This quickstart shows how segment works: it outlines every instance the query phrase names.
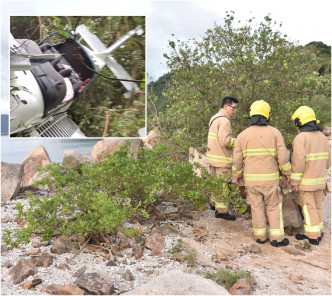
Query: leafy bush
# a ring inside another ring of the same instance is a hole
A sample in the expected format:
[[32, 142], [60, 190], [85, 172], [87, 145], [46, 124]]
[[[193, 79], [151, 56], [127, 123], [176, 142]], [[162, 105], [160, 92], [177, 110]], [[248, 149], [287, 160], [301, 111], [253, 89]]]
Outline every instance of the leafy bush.
[[138, 159], [129, 152], [129, 140], [125, 145], [121, 146], [119, 150], [107, 156], [106, 161], [93, 163], [89, 162], [83, 163], [78, 171], [64, 164], [53, 163], [41, 169], [49, 172], [49, 177], [45, 178], [36, 184], [55, 186], [55, 193], [43, 197], [30, 195], [29, 207], [25, 210], [22, 205], [18, 204], [18, 216], [27, 220], [28, 224], [27, 228], [19, 229], [14, 233], [8, 230], [4, 231], [4, 241], [13, 246], [28, 242], [31, 234], [38, 228], [43, 239], [49, 239], [56, 229], [64, 235], [69, 236], [73, 234], [83, 235], [97, 243], [105, 240], [104, 238], [117, 232], [125, 220], [131, 217], [148, 217], [148, 208], [166, 200], [171, 200], [180, 204], [188, 202], [198, 209], [205, 208], [208, 196], [223, 192], [225, 204], [232, 202], [239, 211], [244, 211], [245, 206], [236, 190], [231, 192], [228, 186], [224, 186], [223, 179], [215, 176], [208, 177], [207, 170], [203, 170], [202, 178], [196, 175], [193, 170], [199, 165], [193, 165], [187, 160], [178, 162], [172, 158], [172, 154], [163, 145], [150, 149], [140, 148]]
[[220, 285], [224, 286], [227, 290], [233, 286], [237, 281], [238, 279], [243, 278], [250, 278], [249, 274], [242, 270], [233, 272], [225, 268], [223, 268], [214, 273], [209, 273], [205, 275], [205, 277], [214, 281]]

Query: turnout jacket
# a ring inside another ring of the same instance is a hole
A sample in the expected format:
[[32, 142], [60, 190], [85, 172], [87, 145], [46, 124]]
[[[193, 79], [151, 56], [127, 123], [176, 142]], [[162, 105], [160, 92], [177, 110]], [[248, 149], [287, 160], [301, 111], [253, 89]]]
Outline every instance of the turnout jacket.
[[232, 157], [233, 149], [235, 145], [236, 139], [232, 137], [232, 132], [231, 128], [230, 117], [227, 112], [222, 109], [211, 118], [209, 123], [208, 144], [208, 149], [206, 157], [211, 166], [217, 167], [221, 167], [226, 169], [231, 170], [232, 164]]
[[290, 175], [290, 164], [288, 160], [286, 147], [282, 136], [279, 130], [270, 126], [264, 126], [252, 125], [240, 133], [237, 139], [233, 155], [233, 165], [232, 169], [234, 177], [244, 179], [245, 186], [250, 187], [257, 187], [255, 186], [266, 187], [279, 185], [280, 174], [279, 171], [280, 169], [283, 175]]
[[330, 167], [331, 157], [330, 147], [325, 135], [318, 131], [309, 131], [307, 132], [300, 132], [293, 141], [293, 150], [291, 160], [292, 170], [291, 168], [290, 184], [293, 186], [298, 186], [298, 190], [309, 191], [324, 190], [327, 182], [326, 173]]

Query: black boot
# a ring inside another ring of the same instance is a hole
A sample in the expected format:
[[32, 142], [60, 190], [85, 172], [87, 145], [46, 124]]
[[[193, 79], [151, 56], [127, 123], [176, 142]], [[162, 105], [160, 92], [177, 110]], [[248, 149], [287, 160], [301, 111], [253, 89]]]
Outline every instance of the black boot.
[[209, 206], [211, 210], [215, 211], [215, 206], [210, 203]]
[[283, 241], [279, 242], [276, 241], [278, 240], [273, 240], [269, 243], [273, 246], [276, 247], [283, 246], [287, 246], [289, 244], [289, 240], [286, 238], [284, 238]]
[[308, 240], [310, 244], [317, 245], [319, 245], [320, 240], [321, 239], [318, 239], [322, 237], [318, 237], [317, 239], [311, 239], [306, 236], [307, 235], [300, 234], [298, 234], [294, 237], [298, 240], [302, 240], [306, 239]]
[[215, 213], [215, 217], [217, 218], [221, 218], [226, 220], [230, 220], [232, 221], [236, 220], [236, 216], [232, 215], [228, 213], [218, 213], [216, 210]]
[[263, 241], [260, 239], [256, 239], [256, 242], [260, 244], [264, 244], [267, 240], [267, 239]]

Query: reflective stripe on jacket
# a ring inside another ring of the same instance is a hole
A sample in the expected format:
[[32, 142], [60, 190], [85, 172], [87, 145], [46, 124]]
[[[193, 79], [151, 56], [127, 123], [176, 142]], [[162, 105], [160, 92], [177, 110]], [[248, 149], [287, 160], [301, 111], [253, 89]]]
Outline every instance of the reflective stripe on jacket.
[[208, 145], [208, 149], [206, 155], [206, 157], [211, 166], [224, 168], [231, 169], [233, 160], [232, 155], [233, 149], [235, 145], [236, 139], [232, 137], [232, 133], [230, 120], [230, 116], [222, 109], [211, 118], [209, 124]]
[[330, 166], [331, 158], [330, 147], [324, 134], [319, 131], [311, 131], [307, 132], [302, 132], [297, 135], [293, 141], [292, 165], [291, 176], [291, 186], [298, 186], [299, 190], [308, 191], [325, 190], [326, 180], [326, 173]]
[[232, 170], [235, 178], [244, 178], [245, 186], [251, 187], [260, 186], [269, 186], [278, 185], [280, 176], [279, 170], [285, 175], [290, 175], [290, 170], [291, 166], [287, 157], [287, 150], [282, 136], [279, 130], [270, 126], [262, 126], [252, 125], [239, 134], [234, 150], [233, 157], [233, 165]]

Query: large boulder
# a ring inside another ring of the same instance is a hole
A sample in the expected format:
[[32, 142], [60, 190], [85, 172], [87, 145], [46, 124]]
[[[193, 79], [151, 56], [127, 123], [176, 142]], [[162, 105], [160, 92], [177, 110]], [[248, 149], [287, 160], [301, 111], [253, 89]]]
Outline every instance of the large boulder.
[[226, 289], [213, 281], [194, 274], [185, 273], [180, 270], [174, 270], [167, 273], [160, 275], [143, 285], [125, 293], [125, 295], [230, 295]]
[[[192, 163], [196, 162], [200, 164], [202, 166], [207, 168], [209, 174], [211, 173], [210, 166], [204, 154], [200, 153], [195, 149], [191, 147], [189, 150], [189, 162]], [[201, 169], [197, 168], [195, 171], [198, 176], [201, 176]]]
[[156, 145], [161, 143], [162, 141], [161, 136], [159, 131], [155, 129], [155, 130], [150, 131], [146, 138], [143, 139], [143, 141], [144, 145], [148, 148], [151, 148]]
[[325, 126], [322, 131], [323, 134], [328, 137], [331, 137], [331, 127]]
[[81, 163], [89, 161], [91, 162], [95, 160], [92, 156], [87, 156], [80, 153], [76, 151], [70, 150], [65, 150], [63, 155], [63, 159], [62, 162], [73, 168], [78, 169], [81, 167]]
[[47, 152], [43, 146], [40, 145], [32, 151], [23, 161], [22, 163], [24, 167], [23, 183], [22, 185], [23, 187], [28, 186], [29, 183], [31, 178], [36, 174], [38, 166], [39, 167], [44, 166], [50, 163], [51, 163], [50, 157], [49, 156]]
[[294, 228], [302, 228], [303, 226], [303, 220], [301, 216], [300, 211], [297, 205], [294, 200], [295, 198], [295, 192], [292, 191], [291, 186], [284, 178], [280, 180], [280, 185], [283, 195], [283, 203], [282, 207], [283, 217], [284, 226], [285, 228], [289, 227]]
[[33, 275], [37, 274], [38, 270], [36, 266], [29, 260], [23, 259], [23, 258], [10, 270], [9, 274], [10, 274], [12, 278], [13, 284], [18, 284], [31, 275]]
[[[126, 139], [120, 140], [108, 139], [104, 139], [96, 143], [92, 150], [92, 157], [101, 161], [105, 160], [105, 154], [110, 154], [116, 151], [120, 148], [120, 146], [125, 144], [127, 140]], [[136, 159], [138, 156], [138, 152], [139, 148], [143, 146], [143, 141], [140, 139], [131, 139], [133, 140], [129, 140], [131, 144], [130, 146], [130, 150], [133, 154]]]
[[42, 287], [41, 291], [52, 295], [84, 295], [85, 293], [85, 291], [81, 289], [74, 284], [69, 284], [63, 285], [57, 284], [53, 284], [51, 285], [47, 285]]
[[19, 164], [15, 164], [3, 162], [1, 162], [1, 202], [6, 202], [17, 195], [21, 186], [23, 175], [24, 170], [23, 165]]
[[78, 278], [76, 283], [78, 287], [86, 291], [91, 295], [110, 295], [114, 294], [115, 290], [114, 285], [110, 279], [104, 275], [99, 273], [85, 273], [87, 274], [83, 274], [80, 278]]

